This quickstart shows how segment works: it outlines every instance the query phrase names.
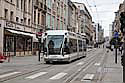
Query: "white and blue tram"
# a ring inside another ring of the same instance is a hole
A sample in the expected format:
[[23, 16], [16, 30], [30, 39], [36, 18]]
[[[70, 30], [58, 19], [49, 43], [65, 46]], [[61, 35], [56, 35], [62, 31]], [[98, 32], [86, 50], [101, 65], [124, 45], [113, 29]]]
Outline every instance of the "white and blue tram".
[[82, 36], [73, 32], [70, 32], [66, 30], [48, 30], [50, 31], [46, 31], [43, 36], [43, 42], [44, 44], [43, 48], [44, 46], [43, 51], [44, 61], [47, 63], [58, 61], [62, 62], [63, 61], [69, 62], [73, 60], [81, 57], [86, 56], [86, 40], [85, 36]]

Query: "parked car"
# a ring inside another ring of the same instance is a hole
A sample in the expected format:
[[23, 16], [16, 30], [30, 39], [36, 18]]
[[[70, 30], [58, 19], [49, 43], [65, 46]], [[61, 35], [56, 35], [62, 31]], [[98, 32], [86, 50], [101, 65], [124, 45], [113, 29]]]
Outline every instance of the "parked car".
[[0, 63], [3, 63], [5, 61], [7, 57], [2, 55], [2, 53], [0, 53]]

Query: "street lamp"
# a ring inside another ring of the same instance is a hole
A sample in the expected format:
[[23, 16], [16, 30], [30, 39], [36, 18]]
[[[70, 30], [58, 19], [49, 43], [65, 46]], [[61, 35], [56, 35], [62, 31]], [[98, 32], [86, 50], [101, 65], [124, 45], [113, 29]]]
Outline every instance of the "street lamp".
[[39, 44], [38, 43], [39, 48], [38, 59], [39, 62], [40, 60], [40, 56], [42, 44], [41, 43], [42, 35], [42, 31], [40, 30], [41, 31], [36, 33], [36, 37], [38, 38]]

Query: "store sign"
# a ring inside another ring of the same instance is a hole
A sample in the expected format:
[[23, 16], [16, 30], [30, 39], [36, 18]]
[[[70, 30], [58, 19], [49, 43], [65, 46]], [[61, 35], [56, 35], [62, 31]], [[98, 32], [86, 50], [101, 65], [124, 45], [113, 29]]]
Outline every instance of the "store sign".
[[16, 27], [14, 27], [18, 30], [22, 30], [23, 32], [24, 28], [20, 25], [16, 25]]
[[7, 22], [6, 20], [6, 26], [5, 24], [6, 28], [14, 28], [14, 24], [10, 22]]

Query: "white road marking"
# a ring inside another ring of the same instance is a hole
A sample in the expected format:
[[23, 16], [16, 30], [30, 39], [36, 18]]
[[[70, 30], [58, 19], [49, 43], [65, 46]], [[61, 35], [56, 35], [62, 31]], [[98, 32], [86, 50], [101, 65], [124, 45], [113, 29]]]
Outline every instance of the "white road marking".
[[100, 64], [102, 63], [96, 63], [93, 65], [98, 66], [102, 65]]
[[26, 79], [33, 79], [38, 77], [47, 73], [48, 72], [40, 72], [38, 73], [37, 73], [33, 75], [26, 77]]
[[99, 67], [97, 70], [97, 72], [102, 72], [102, 67]]
[[2, 78], [10, 76], [15, 74], [22, 73], [20, 72], [13, 72], [11, 73], [0, 75], [0, 78]]
[[79, 63], [75, 65], [83, 65], [85, 63], [83, 62], [79, 62]]
[[68, 73], [64, 73], [63, 72], [59, 73], [49, 79], [53, 80], [56, 80], [62, 78], [63, 77]]
[[86, 74], [81, 81], [88, 80], [92, 80], [94, 78], [94, 74]]

